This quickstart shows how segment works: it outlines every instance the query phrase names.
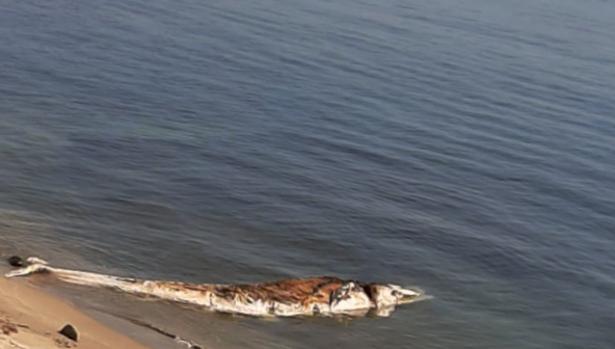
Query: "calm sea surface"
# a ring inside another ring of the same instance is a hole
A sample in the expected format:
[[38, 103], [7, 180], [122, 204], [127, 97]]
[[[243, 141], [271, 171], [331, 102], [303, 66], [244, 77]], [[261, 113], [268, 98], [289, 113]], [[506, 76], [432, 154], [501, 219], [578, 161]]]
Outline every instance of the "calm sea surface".
[[280, 1], [114, 0], [0, 0], [0, 254], [36, 254], [59, 265], [139, 277], [215, 282], [248, 282], [326, 274], [419, 286], [436, 298], [399, 309], [390, 319], [291, 319], [270, 321], [205, 313], [188, 308], [90, 289], [71, 289], [68, 293], [109, 316], [137, 317], [215, 348], [609, 348], [615, 347], [615, 16], [614, 1], [530, 0], [515, 1], [291, 0]]

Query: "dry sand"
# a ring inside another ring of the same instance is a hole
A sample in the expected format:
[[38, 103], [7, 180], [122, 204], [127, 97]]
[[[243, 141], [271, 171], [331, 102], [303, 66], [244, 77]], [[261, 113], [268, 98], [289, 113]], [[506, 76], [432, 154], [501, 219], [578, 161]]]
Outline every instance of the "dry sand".
[[[6, 279], [0, 276], [0, 349], [44, 349], [67, 348], [94, 349], [146, 349], [146, 347], [125, 336], [110, 329], [88, 316], [84, 314], [71, 305], [39, 290], [30, 285], [27, 280], [15, 279]], [[76, 343], [57, 333], [66, 324], [71, 324], [76, 328], [79, 334], [78, 342]]]

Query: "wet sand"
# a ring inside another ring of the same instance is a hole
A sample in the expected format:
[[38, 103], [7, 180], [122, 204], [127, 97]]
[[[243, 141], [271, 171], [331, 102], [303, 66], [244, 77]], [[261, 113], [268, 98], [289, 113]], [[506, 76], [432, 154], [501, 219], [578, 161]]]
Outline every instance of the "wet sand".
[[[30, 285], [27, 280], [8, 280], [0, 277], [0, 349], [66, 348], [101, 349], [123, 348], [128, 349], [146, 349], [147, 347], [109, 328], [80, 311], [65, 301], [52, 296]], [[57, 333], [66, 324], [71, 324], [77, 329], [79, 337], [77, 343]]]

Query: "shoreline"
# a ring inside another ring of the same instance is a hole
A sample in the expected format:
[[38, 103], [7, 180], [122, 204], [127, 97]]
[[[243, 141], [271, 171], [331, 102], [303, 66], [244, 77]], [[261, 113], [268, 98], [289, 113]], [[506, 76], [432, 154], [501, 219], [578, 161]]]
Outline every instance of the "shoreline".
[[[0, 349], [70, 348], [93, 349], [113, 349], [117, 348], [130, 349], [152, 349], [114, 330], [88, 315], [66, 301], [41, 290], [30, 284], [28, 280], [12, 279], [7, 279], [2, 276], [0, 280]], [[79, 338], [77, 342], [70, 340], [57, 332], [67, 324], [72, 324], [77, 330]]]

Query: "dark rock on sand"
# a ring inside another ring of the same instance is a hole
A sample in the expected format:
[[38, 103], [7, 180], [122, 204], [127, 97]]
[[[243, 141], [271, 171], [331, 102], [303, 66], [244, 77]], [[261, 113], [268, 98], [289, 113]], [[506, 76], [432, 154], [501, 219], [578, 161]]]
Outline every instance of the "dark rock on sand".
[[66, 324], [59, 332], [59, 333], [68, 338], [76, 342], [77, 340], [78, 342], [78, 334], [76, 328], [69, 324]]
[[10, 265], [14, 267], [23, 267], [25, 264], [24, 260], [21, 257], [17, 256], [12, 256], [7, 259], [7, 260]]

